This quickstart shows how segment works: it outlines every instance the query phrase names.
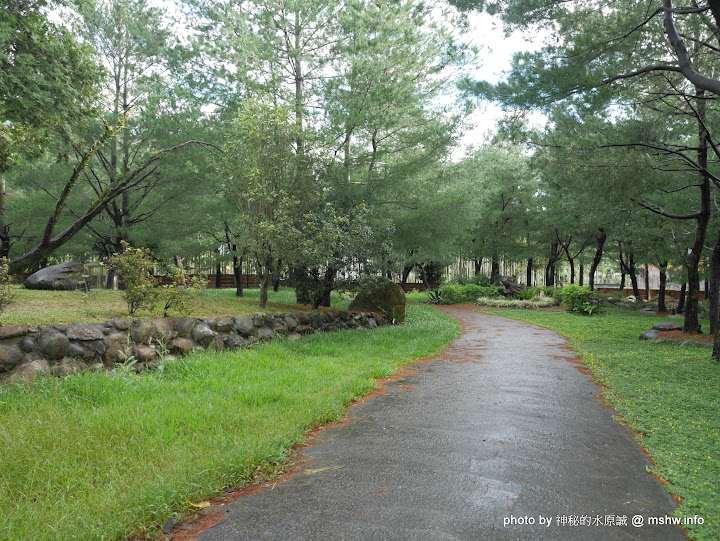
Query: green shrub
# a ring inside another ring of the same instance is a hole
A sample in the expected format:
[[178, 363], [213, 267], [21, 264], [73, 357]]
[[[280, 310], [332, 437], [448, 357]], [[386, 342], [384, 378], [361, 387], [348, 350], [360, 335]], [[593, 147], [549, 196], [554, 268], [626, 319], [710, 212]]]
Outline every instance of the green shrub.
[[17, 296], [15, 291], [12, 287], [12, 276], [9, 275], [9, 267], [7, 258], [0, 258], [0, 315], [15, 301]]
[[592, 291], [586, 286], [579, 286], [571, 284], [557, 291], [556, 295], [561, 299], [561, 303], [567, 312], [573, 312], [590, 315], [598, 311], [599, 307], [598, 300]]
[[205, 278], [199, 275], [191, 276], [187, 275], [183, 269], [176, 269], [171, 278], [172, 282], [161, 287], [158, 295], [163, 306], [163, 317], [168, 317], [169, 310], [174, 310], [186, 316], [192, 309], [191, 295], [207, 288], [207, 282]]
[[498, 288], [494, 286], [483, 286], [472, 284], [461, 285], [453, 283], [446, 283], [439, 288], [438, 292], [445, 304], [473, 303], [478, 297], [499, 297]]
[[528, 300], [523, 300], [504, 298], [493, 298], [481, 297], [476, 300], [476, 304], [480, 306], [497, 307], [502, 307], [521, 308], [532, 309], [550, 306], [554, 304], [554, 302], [551, 298], [538, 296]]
[[127, 242], [121, 241], [122, 251], [109, 259], [109, 264], [116, 269], [124, 286], [123, 295], [128, 307], [129, 314], [133, 316], [140, 307], [151, 309], [158, 298], [157, 282], [150, 272], [154, 265], [153, 257], [151, 251], [146, 248], [132, 248]]

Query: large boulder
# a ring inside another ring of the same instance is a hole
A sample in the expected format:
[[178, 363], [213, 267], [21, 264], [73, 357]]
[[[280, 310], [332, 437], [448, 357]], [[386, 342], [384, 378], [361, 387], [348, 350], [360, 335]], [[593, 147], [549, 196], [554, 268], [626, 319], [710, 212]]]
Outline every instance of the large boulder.
[[380, 311], [399, 321], [403, 320], [405, 316], [406, 300], [404, 291], [400, 286], [389, 280], [384, 280], [378, 282], [368, 289], [359, 293], [349, 306], [350, 310], [361, 310]]
[[28, 289], [51, 290], [73, 290], [78, 288], [79, 283], [83, 283], [84, 266], [75, 262], [68, 262], [44, 268], [31, 275], [25, 280], [24, 285]]

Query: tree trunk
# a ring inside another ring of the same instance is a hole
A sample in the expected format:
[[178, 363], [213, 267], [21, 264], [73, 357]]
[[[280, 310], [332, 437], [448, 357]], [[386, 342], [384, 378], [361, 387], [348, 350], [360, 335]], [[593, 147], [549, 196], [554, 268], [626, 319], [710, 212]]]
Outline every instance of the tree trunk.
[[267, 259], [264, 263], [262, 273], [263, 271], [260, 290], [260, 296], [259, 309], [265, 309], [267, 303], [268, 297], [268, 289], [271, 282], [272, 274], [272, 259]]
[[649, 301], [651, 300], [650, 278], [649, 273], [649, 266], [647, 263], [645, 266], [645, 280], [646, 300]]
[[409, 275], [410, 271], [411, 272], [414, 265], [406, 265], [403, 269], [401, 277], [401, 286], [405, 291], [405, 286], [406, 286]]
[[[499, 275], [499, 261], [497, 256], [493, 254], [491, 261], [491, 268], [490, 283], [493, 285], [498, 285], [500, 276]], [[423, 271], [424, 273], [424, 268]]]
[[243, 297], [244, 295], [242, 280], [242, 263], [243, 257], [238, 257], [237, 255], [233, 255], [233, 273], [236, 290], [236, 297]]
[[573, 258], [568, 257], [568, 261], [570, 265], [571, 271], [570, 284], [575, 284], [575, 263]]
[[222, 267], [220, 263], [216, 263], [215, 276], [215, 288], [219, 290], [222, 286]]
[[683, 282], [682, 286], [681, 287], [679, 300], [677, 310], [678, 315], [683, 313], [685, 308], [686, 294], [686, 282]]
[[108, 272], [106, 280], [105, 289], [111, 290], [114, 289], [114, 284], [116, 273], [114, 267], [109, 267]]
[[309, 279], [307, 275], [307, 271], [304, 267], [298, 266], [294, 266], [290, 269], [289, 273], [291, 277], [292, 283], [295, 288], [296, 298], [296, 303], [302, 305], [312, 305], [313, 301], [308, 284]]
[[582, 287], [583, 287], [584, 283], [584, 266], [585, 265], [581, 264], [579, 266], [579, 286]]
[[331, 293], [333, 289], [335, 280], [335, 269], [330, 267], [325, 272], [323, 278], [323, 288], [321, 294], [317, 296], [313, 303], [313, 308], [317, 309], [320, 306], [331, 307]]
[[278, 259], [276, 268], [273, 273], [273, 291], [278, 293], [281, 279], [280, 277], [282, 266], [282, 260]]
[[[703, 173], [700, 186], [701, 192], [701, 209], [698, 216], [694, 242], [689, 254], [686, 258], [686, 263], [688, 278], [688, 282], [683, 332], [692, 334], [699, 332], [700, 328], [698, 316], [699, 309], [700, 283], [699, 267], [702, 256], [707, 228], [711, 214], [710, 179], [708, 175]], [[697, 107], [698, 127], [698, 142], [697, 157], [698, 165], [704, 170], [708, 169], [707, 134], [705, 129], [706, 107], [703, 90], [696, 88], [696, 95], [699, 99]]]
[[606, 232], [603, 228], [599, 228], [596, 237], [596, 252], [590, 267], [589, 280], [589, 285], [592, 292], [595, 288], [595, 274], [602, 259], [604, 245], [607, 238]]
[[[624, 260], [622, 252], [620, 250], [620, 264], [624, 271], [629, 277], [631, 281], [633, 292], [633, 296], [637, 299], [642, 299], [637, 279], [637, 273], [635, 264], [634, 255], [631, 251]], [[624, 290], [624, 274], [623, 276], [623, 280], [620, 287]]]
[[619, 287], [620, 293], [621, 291], [621, 296], [624, 297], [625, 293], [626, 278], [626, 274], [623, 270], [621, 273], [621, 281]]
[[545, 285], [549, 287], [551, 286], [555, 286], [555, 279], [556, 271], [555, 266], [559, 255], [558, 250], [558, 242], [552, 242], [550, 248], [550, 255], [546, 266], [545, 273]]
[[659, 266], [660, 275], [660, 279], [658, 299], [658, 312], [667, 312], [666, 301], [666, 293], [667, 275], [667, 271], [668, 261], [662, 261]]
[[482, 265], [483, 261], [482, 258], [480, 259], [474, 259], [474, 274], [477, 275], [482, 273]]
[[426, 291], [430, 291], [431, 289], [427, 276], [425, 269], [425, 264], [421, 264], [423, 265], [417, 265], [420, 267], [421, 271], [421, 278], [424, 284], [425, 288]]
[[530, 287], [532, 286], [533, 258], [529, 258], [527, 261], [526, 278], [526, 284], [529, 288]]
[[715, 335], [715, 346], [713, 350], [713, 357], [717, 357], [716, 352], [720, 343], [718, 336], [720, 333], [720, 228], [717, 234], [710, 261], [710, 286], [709, 290], [710, 308], [710, 332]]

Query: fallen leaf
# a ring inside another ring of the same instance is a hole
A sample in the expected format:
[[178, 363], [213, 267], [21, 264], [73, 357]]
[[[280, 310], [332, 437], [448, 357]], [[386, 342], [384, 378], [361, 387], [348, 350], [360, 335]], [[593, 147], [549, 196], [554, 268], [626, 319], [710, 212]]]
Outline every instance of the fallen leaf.
[[186, 502], [191, 506], [198, 509], [203, 509], [211, 506], [210, 502], [205, 501], [197, 504], [193, 503], [186, 499]]

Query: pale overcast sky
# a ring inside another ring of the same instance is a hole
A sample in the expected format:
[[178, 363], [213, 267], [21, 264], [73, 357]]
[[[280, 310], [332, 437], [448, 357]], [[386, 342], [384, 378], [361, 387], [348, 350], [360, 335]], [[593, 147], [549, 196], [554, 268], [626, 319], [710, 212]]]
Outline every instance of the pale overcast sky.
[[[520, 51], [537, 50], [542, 44], [542, 39], [538, 37], [531, 40], [516, 32], [506, 38], [501, 24], [497, 18], [484, 13], [471, 13], [469, 17], [470, 27], [467, 34], [468, 42], [480, 47], [480, 64], [473, 72], [473, 77], [493, 83], [499, 82], [510, 68], [513, 54]], [[488, 139], [488, 133], [492, 132], [496, 123], [502, 116], [503, 112], [497, 105], [489, 103], [481, 103], [470, 119], [475, 125], [474, 129], [465, 134], [461, 141], [461, 150], [469, 145], [478, 146]], [[538, 114], [532, 121], [542, 124], [545, 119]]]

